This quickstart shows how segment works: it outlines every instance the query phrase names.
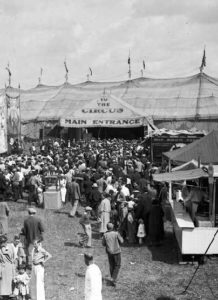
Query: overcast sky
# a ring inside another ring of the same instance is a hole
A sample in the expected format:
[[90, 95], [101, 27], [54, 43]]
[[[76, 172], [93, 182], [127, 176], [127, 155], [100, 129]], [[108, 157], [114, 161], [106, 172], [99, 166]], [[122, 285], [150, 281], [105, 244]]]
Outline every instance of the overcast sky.
[[42, 83], [54, 85], [63, 83], [65, 74], [64, 63], [65, 57], [69, 71], [69, 82], [74, 83], [85, 81], [90, 66], [94, 74], [90, 79], [94, 81], [111, 81], [124, 80], [128, 78], [128, 66], [127, 62], [129, 51], [131, 55], [132, 77], [139, 77], [143, 59], [146, 65], [144, 76], [158, 78], [193, 75], [198, 72], [201, 63], [204, 45], [206, 45], [206, 64], [205, 73], [218, 78], [218, 0], [78, 0], [0, 0], [0, 86], [4, 87], [7, 77], [6, 65], [9, 61], [12, 74], [12, 85], [17, 86], [19, 82], [22, 88], [31, 88], [37, 84], [41, 66], [43, 70]]

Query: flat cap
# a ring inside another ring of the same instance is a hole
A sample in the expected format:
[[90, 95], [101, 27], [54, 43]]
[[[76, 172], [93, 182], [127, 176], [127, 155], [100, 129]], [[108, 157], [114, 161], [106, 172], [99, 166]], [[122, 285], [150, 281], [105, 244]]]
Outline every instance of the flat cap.
[[90, 253], [84, 253], [84, 257], [89, 260], [93, 260], [93, 255]]
[[29, 209], [28, 207], [28, 212], [31, 214], [36, 214], [36, 209], [32, 207], [30, 207]]
[[92, 211], [92, 208], [90, 206], [86, 206], [85, 209], [85, 211]]

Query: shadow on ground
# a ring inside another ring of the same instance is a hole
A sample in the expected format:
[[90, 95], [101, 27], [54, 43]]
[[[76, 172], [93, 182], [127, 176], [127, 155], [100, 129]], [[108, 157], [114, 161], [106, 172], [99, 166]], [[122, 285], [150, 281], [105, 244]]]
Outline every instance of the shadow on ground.
[[176, 298], [165, 296], [161, 296], [157, 298], [155, 299], [157, 300], [176, 300]]
[[78, 243], [72, 242], [64, 242], [64, 246], [70, 247], [74, 247], [81, 248], [81, 247]]
[[178, 264], [179, 256], [179, 251], [175, 237], [173, 233], [172, 232], [168, 232], [165, 234], [165, 238], [161, 244], [157, 246], [149, 246], [148, 244], [148, 249], [149, 249], [152, 255], [152, 260], [155, 261], [160, 261], [169, 264]]

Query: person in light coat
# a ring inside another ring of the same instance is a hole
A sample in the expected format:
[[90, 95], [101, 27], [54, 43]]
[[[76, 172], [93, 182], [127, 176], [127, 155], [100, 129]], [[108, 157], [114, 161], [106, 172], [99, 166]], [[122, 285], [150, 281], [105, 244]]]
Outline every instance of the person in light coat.
[[86, 272], [85, 275], [85, 300], [102, 300], [102, 276], [101, 272], [99, 268], [93, 261], [93, 257], [92, 255], [88, 253], [87, 255], [85, 252], [84, 257], [85, 263], [87, 266]]
[[100, 210], [100, 216], [101, 222], [100, 229], [100, 233], [104, 234], [107, 230], [107, 225], [110, 221], [111, 206], [110, 199], [111, 201], [111, 197], [109, 193], [108, 195], [106, 192], [105, 197], [101, 202], [99, 210]]

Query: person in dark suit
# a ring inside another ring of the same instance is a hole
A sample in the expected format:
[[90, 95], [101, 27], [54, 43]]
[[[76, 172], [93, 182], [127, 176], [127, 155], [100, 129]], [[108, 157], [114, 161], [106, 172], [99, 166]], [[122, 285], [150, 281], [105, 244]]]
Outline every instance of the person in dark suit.
[[135, 216], [138, 221], [140, 218], [143, 219], [145, 227], [146, 234], [148, 237], [149, 233], [149, 217], [151, 209], [152, 203], [152, 197], [150, 193], [148, 191], [147, 187], [144, 187], [144, 192], [140, 195], [138, 197], [139, 199], [138, 204], [136, 208]]
[[80, 188], [78, 183], [76, 181], [75, 177], [72, 177], [72, 181], [68, 186], [68, 193], [69, 201], [70, 201], [72, 205], [72, 209], [69, 214], [70, 217], [74, 217], [76, 213], [79, 201], [81, 198]]
[[24, 225], [22, 231], [23, 236], [24, 234], [25, 240], [25, 247], [26, 255], [27, 265], [30, 269], [32, 261], [31, 256], [31, 255], [33, 248], [33, 242], [37, 239], [43, 240], [44, 227], [41, 220], [36, 216], [35, 217], [36, 212], [35, 208], [30, 207], [28, 210], [29, 216], [29, 217], [24, 220]]

